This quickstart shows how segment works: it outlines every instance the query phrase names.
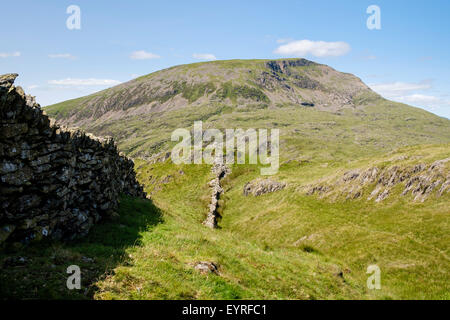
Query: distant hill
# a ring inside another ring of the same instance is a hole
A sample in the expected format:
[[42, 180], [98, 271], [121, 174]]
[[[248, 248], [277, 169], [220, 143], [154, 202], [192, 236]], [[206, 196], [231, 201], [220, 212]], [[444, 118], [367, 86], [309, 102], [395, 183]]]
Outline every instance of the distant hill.
[[169, 147], [170, 134], [175, 128], [192, 126], [195, 120], [203, 120], [208, 127], [225, 128], [279, 128], [281, 132], [281, 156], [289, 158], [300, 155], [330, 159], [350, 157], [387, 151], [402, 146], [426, 143], [444, 143], [450, 141], [450, 121], [420, 109], [383, 99], [354, 75], [337, 71], [328, 66], [303, 59], [283, 59], [279, 60], [235, 60], [207, 62], [176, 66], [147, 75], [91, 95], [46, 107], [45, 111], [61, 123], [81, 127], [98, 135], [112, 135], [119, 141], [119, 148], [133, 156], [148, 157]]

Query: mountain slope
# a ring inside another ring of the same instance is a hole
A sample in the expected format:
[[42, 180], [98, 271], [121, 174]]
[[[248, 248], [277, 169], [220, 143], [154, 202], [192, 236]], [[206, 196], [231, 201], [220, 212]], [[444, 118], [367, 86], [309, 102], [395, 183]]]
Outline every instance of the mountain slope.
[[96, 134], [114, 136], [119, 142], [119, 147], [130, 155], [146, 158], [160, 151], [170, 149], [170, 133], [177, 128], [190, 128], [195, 120], [201, 120], [216, 128], [279, 128], [283, 147], [280, 154], [287, 159], [305, 154], [329, 160], [338, 157], [372, 154], [387, 151], [406, 145], [426, 143], [444, 143], [450, 141], [450, 121], [436, 116], [423, 110], [385, 100], [372, 91], [356, 77], [304, 59], [286, 59], [282, 60], [240, 60], [218, 61], [177, 66], [150, 74], [92, 95], [60, 103], [45, 108], [46, 112], [61, 123], [81, 127]]
[[[72, 123], [82, 123], [86, 119], [110, 118], [114, 114], [119, 117], [124, 115], [120, 111], [138, 112], [142, 114], [160, 111], [168, 111], [192, 105], [219, 104], [242, 106], [254, 103], [263, 103], [274, 105], [288, 103], [309, 105], [314, 102], [316, 109], [335, 110], [345, 106], [354, 106], [353, 98], [372, 92], [357, 78], [352, 75], [340, 73], [329, 67], [303, 59], [291, 59], [289, 60], [242, 60], [218, 61], [178, 66], [156, 72], [86, 97], [65, 102], [47, 108], [58, 118], [70, 118]], [[130, 110], [139, 107], [139, 110]]]

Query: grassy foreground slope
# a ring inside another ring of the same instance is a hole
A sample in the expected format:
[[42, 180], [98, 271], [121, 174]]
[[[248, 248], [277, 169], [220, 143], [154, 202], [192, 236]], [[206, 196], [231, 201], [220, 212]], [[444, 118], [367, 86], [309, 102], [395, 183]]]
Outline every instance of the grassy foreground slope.
[[[257, 197], [245, 197], [242, 192], [245, 183], [259, 176], [258, 167], [248, 165], [235, 165], [232, 172], [224, 181], [225, 194], [221, 202], [221, 219], [217, 230], [208, 229], [201, 224], [205, 216], [210, 192], [206, 184], [211, 177], [209, 166], [186, 165], [176, 166], [168, 162], [153, 164], [138, 160], [137, 167], [140, 180], [147, 185], [147, 191], [152, 193], [153, 202], [123, 198], [121, 202], [119, 220], [97, 225], [87, 238], [71, 244], [38, 244], [2, 255], [4, 263], [0, 278], [2, 297], [128, 299], [430, 299], [448, 299], [450, 262], [449, 258], [450, 228], [448, 216], [450, 212], [448, 192], [439, 197], [432, 195], [424, 202], [414, 202], [411, 196], [394, 196], [376, 204], [365, 199], [353, 200], [338, 199], [334, 201], [306, 195], [304, 187], [318, 180], [350, 169], [369, 166], [375, 163], [404, 165], [410, 161], [428, 164], [437, 160], [450, 157], [449, 145], [434, 145], [425, 147], [408, 147], [382, 157], [339, 162], [327, 165], [320, 162], [290, 162], [282, 166], [278, 175], [272, 178], [289, 184], [285, 190]], [[82, 290], [68, 291], [65, 285], [67, 277], [65, 270], [70, 263], [80, 265], [82, 272]], [[381, 290], [368, 290], [366, 284], [367, 278], [366, 269], [373, 263], [381, 268]], [[192, 267], [198, 261], [213, 261], [219, 266], [219, 274], [202, 275]], [[17, 263], [19, 257], [25, 257], [25, 263]], [[5, 266], [12, 261], [17, 261], [15, 266]]]
[[[345, 266], [331, 258], [300, 249], [293, 251], [269, 247], [230, 230], [210, 230], [201, 224], [205, 208], [202, 199], [209, 174], [208, 167], [184, 167], [185, 175], [163, 188], [154, 199], [159, 209], [144, 200], [122, 199], [119, 220], [96, 226], [87, 238], [71, 244], [38, 244], [0, 255], [4, 262], [0, 278], [1, 297], [29, 298], [164, 299], [279, 299], [356, 298], [363, 295], [365, 287], [354, 282], [351, 275], [340, 276]], [[69, 291], [66, 287], [66, 267], [71, 264], [80, 265], [82, 272], [82, 290]], [[219, 265], [219, 274], [202, 275], [192, 267], [197, 261], [213, 261]], [[170, 171], [175, 168], [159, 168], [154, 170]], [[20, 258], [26, 259], [20, 264]]]
[[[364, 199], [349, 201], [341, 198], [333, 202], [306, 195], [302, 187], [323, 177], [353, 168], [362, 167], [375, 163], [389, 164], [395, 159], [411, 158], [413, 162], [428, 163], [450, 157], [449, 144], [423, 147], [409, 147], [383, 157], [341, 162], [326, 166], [319, 162], [291, 162], [282, 166], [275, 179], [289, 183], [286, 190], [258, 197], [245, 197], [242, 193], [245, 183], [259, 176], [258, 168], [246, 165], [232, 167], [233, 171], [225, 180], [225, 194], [221, 204], [223, 217], [219, 224], [220, 230], [209, 230], [200, 225], [206, 213], [209, 193], [206, 184], [210, 177], [208, 171], [192, 166], [177, 167], [167, 163], [149, 165], [142, 162], [137, 165], [140, 180], [147, 184], [155, 202], [167, 215], [167, 233], [163, 240], [154, 234], [149, 238], [148, 246], [136, 250], [136, 266], [119, 268], [118, 274], [124, 273], [136, 277], [136, 285], [145, 285], [147, 279], [161, 278], [160, 273], [178, 274], [169, 281], [174, 287], [167, 288], [165, 283], [159, 282], [167, 294], [185, 286], [191, 273], [186, 267], [190, 261], [217, 261], [221, 267], [222, 279], [231, 282], [240, 294], [235, 298], [315, 298], [324, 299], [339, 298], [448, 299], [449, 286], [450, 254], [449, 196], [447, 191], [442, 197], [432, 196], [423, 203], [414, 202], [411, 196], [396, 195], [381, 203], [370, 203]], [[129, 297], [119, 274], [101, 283], [102, 290], [98, 298]], [[382, 290], [367, 290], [367, 266], [377, 264], [382, 271]], [[155, 286], [147, 285], [147, 298], [154, 297]], [[404, 165], [409, 160], [397, 160], [395, 165]], [[154, 266], [157, 260], [163, 260], [167, 265]], [[179, 270], [167, 271], [179, 266]], [[168, 174], [173, 178], [167, 182]]]

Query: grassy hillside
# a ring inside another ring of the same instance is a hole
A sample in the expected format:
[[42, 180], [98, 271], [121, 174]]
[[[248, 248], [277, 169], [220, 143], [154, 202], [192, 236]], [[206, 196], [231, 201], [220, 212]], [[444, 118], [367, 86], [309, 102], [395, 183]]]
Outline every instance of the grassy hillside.
[[288, 59], [284, 60], [241, 60], [219, 61], [178, 66], [159, 71], [89, 96], [46, 107], [46, 112], [61, 123], [81, 127], [97, 135], [110, 135], [118, 140], [120, 149], [134, 157], [147, 158], [160, 151], [171, 149], [170, 133], [177, 128], [192, 128], [194, 120], [202, 120], [207, 128], [280, 128], [281, 140], [281, 156], [287, 159], [294, 157], [320, 158], [326, 160], [350, 158], [386, 152], [402, 146], [417, 144], [445, 143], [450, 141], [450, 121], [420, 109], [386, 100], [374, 93], [356, 77], [304, 59]]
[[[153, 202], [122, 198], [119, 219], [96, 227], [87, 239], [68, 245], [54, 244], [50, 247], [40, 244], [14, 252], [14, 257], [26, 257], [26, 269], [19, 266], [1, 270], [2, 295], [20, 294], [24, 296], [111, 299], [378, 299], [448, 299], [450, 262], [449, 257], [449, 194], [438, 197], [434, 194], [423, 203], [412, 201], [412, 197], [398, 195], [378, 204], [370, 203], [364, 199], [348, 200], [341, 198], [332, 201], [306, 195], [304, 187], [329, 176], [331, 180], [336, 173], [377, 164], [405, 166], [415, 161], [426, 164], [450, 157], [449, 144], [423, 147], [408, 147], [382, 157], [338, 162], [328, 165], [318, 162], [291, 162], [282, 166], [278, 175], [271, 178], [288, 183], [285, 190], [257, 197], [245, 197], [242, 193], [245, 183], [259, 176], [257, 168], [247, 165], [234, 165], [232, 173], [224, 179], [225, 193], [221, 203], [222, 218], [219, 223], [220, 229], [212, 230], [201, 225], [206, 213], [209, 194], [207, 183], [212, 177], [208, 166], [176, 166], [169, 163], [146, 164], [143, 160], [137, 163], [139, 178], [152, 195]], [[65, 267], [70, 264], [79, 264], [83, 271], [83, 288], [92, 285], [88, 291], [70, 291], [65, 288]], [[368, 290], [366, 268], [372, 264], [377, 264], [381, 270], [382, 290]], [[202, 275], [192, 267], [198, 261], [213, 261], [219, 266], [219, 274]], [[37, 270], [30, 275], [28, 270]]]

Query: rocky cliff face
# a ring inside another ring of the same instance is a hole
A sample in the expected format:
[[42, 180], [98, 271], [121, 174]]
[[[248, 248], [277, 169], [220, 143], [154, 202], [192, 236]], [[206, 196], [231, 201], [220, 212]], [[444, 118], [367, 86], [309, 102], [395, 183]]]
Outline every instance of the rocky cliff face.
[[0, 75], [0, 244], [7, 239], [26, 243], [46, 236], [56, 239], [72, 239], [86, 234], [92, 226], [102, 218], [113, 213], [118, 206], [118, 197], [122, 193], [137, 197], [145, 197], [144, 191], [136, 180], [133, 161], [120, 154], [112, 138], [98, 138], [76, 129], [68, 129], [57, 126], [48, 118], [31, 96], [25, 95], [23, 89], [12, 85], [18, 74]]

